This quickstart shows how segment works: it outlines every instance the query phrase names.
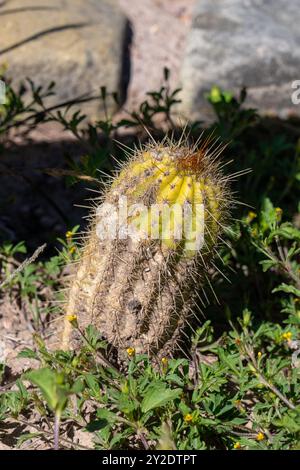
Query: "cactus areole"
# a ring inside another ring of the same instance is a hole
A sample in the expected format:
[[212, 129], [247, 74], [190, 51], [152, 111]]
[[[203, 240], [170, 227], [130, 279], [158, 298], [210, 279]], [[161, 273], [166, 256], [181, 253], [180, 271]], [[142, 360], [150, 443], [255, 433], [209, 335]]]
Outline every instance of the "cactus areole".
[[107, 341], [116, 348], [120, 357], [125, 356], [127, 350], [161, 356], [171, 353], [182, 340], [182, 332], [195, 312], [195, 305], [201, 303], [202, 288], [209, 280], [211, 264], [220, 244], [220, 236], [228, 218], [228, 212], [232, 200], [228, 187], [228, 179], [222, 174], [219, 155], [223, 147], [207, 139], [201, 142], [198, 148], [189, 146], [187, 142], [174, 143], [166, 140], [161, 143], [148, 145], [135, 153], [121, 169], [107, 189], [101, 200], [97, 201], [91, 217], [90, 228], [82, 249], [82, 254], [70, 287], [63, 338], [64, 347], [72, 346], [75, 333], [67, 319], [73, 315], [77, 316], [79, 328], [83, 329], [92, 323]]

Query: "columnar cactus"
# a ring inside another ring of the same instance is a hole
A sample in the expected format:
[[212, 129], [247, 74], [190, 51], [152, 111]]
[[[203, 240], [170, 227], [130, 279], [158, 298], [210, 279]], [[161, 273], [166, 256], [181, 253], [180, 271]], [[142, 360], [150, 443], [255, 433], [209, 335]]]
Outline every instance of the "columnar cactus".
[[[123, 167], [105, 193], [92, 215], [89, 234], [82, 250], [82, 256], [70, 289], [66, 317], [76, 314], [81, 329], [92, 323], [116, 349], [121, 357], [127, 350], [158, 355], [164, 355], [172, 351], [181, 339], [181, 333], [191, 316], [208, 272], [208, 268], [218, 248], [221, 233], [227, 218], [231, 199], [226, 177], [222, 175], [218, 158], [223, 146], [213, 145], [209, 138], [201, 143], [199, 150], [189, 147], [187, 143], [166, 141], [160, 144], [151, 144], [136, 152]], [[65, 320], [64, 345], [68, 346], [72, 341], [71, 325]]]

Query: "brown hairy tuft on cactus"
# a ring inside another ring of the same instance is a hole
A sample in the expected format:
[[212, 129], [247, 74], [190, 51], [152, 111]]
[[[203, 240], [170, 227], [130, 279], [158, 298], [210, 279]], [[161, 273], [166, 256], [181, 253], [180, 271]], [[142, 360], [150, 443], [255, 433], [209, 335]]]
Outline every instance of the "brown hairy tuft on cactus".
[[201, 141], [198, 149], [190, 146], [183, 138], [178, 144], [166, 139], [161, 143], [152, 143], [136, 151], [120, 171], [95, 207], [91, 219], [90, 229], [82, 250], [82, 255], [70, 288], [66, 315], [63, 343], [65, 348], [71, 345], [75, 335], [67, 318], [76, 314], [80, 329], [92, 323], [108, 342], [116, 348], [121, 359], [128, 349], [159, 356], [171, 353], [182, 339], [182, 332], [194, 314], [195, 306], [201, 298], [199, 291], [207, 282], [208, 270], [217, 252], [232, 201], [228, 185], [229, 178], [221, 173], [221, 162], [217, 159], [225, 146], [214, 143], [210, 137]]

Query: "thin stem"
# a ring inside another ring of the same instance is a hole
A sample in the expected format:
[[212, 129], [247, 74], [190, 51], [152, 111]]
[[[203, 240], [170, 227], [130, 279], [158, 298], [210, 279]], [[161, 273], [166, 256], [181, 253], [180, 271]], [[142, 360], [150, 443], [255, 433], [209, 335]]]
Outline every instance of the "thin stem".
[[149, 450], [149, 445], [144, 435], [140, 430], [137, 434], [141, 441], [145, 449], [145, 450]]
[[20, 121], [15, 121], [11, 124], [7, 126], [4, 129], [5, 133], [6, 132], [12, 128], [17, 127], [19, 127], [24, 124], [33, 119], [37, 119], [45, 114], [62, 107], [70, 106], [74, 104], [78, 104], [88, 102], [94, 100], [99, 99], [99, 96], [93, 96], [89, 97], [83, 98], [80, 97], [76, 98], [63, 102], [57, 104], [44, 109], [40, 111], [37, 111], [31, 114], [22, 120]]
[[119, 370], [115, 367], [98, 351], [92, 346], [84, 334], [78, 326], [77, 329], [77, 330], [85, 341], [93, 350], [99, 360], [102, 364], [102, 365], [110, 368], [114, 370], [119, 376], [121, 375]]
[[297, 408], [272, 384], [268, 382], [260, 372], [258, 372], [260, 381], [266, 386], [286, 404], [291, 410], [295, 410]]
[[[27, 426], [37, 430], [40, 434], [48, 436], [52, 441], [53, 433], [54, 432], [47, 431], [42, 429], [37, 425], [21, 419], [22, 418], [13, 418], [14, 421], [18, 423], [23, 424]], [[83, 450], [91, 450], [91, 448], [73, 442], [69, 439], [62, 437], [60, 437], [60, 441]]]
[[59, 450], [59, 438], [60, 420], [60, 413], [56, 412], [55, 414], [54, 429], [54, 450]]
[[300, 289], [300, 280], [298, 276], [294, 274], [292, 267], [290, 263], [287, 259], [284, 252], [279, 240], [279, 237], [276, 236], [275, 239], [279, 255], [279, 260], [278, 260], [284, 271], [290, 278], [295, 284], [298, 289]]
[[256, 360], [254, 356], [254, 353], [245, 345], [244, 345], [246, 353], [249, 355], [248, 363], [250, 358], [250, 360], [257, 373], [259, 377], [259, 380], [276, 395], [283, 402], [292, 410], [296, 410], [296, 406], [287, 399], [275, 386], [266, 379], [260, 371]]
[[19, 265], [17, 269], [12, 272], [0, 285], [0, 289], [1, 289], [7, 284], [12, 281], [15, 277], [16, 276], [30, 264], [34, 262], [46, 247], [46, 243], [37, 248], [31, 257], [26, 259], [24, 262]]

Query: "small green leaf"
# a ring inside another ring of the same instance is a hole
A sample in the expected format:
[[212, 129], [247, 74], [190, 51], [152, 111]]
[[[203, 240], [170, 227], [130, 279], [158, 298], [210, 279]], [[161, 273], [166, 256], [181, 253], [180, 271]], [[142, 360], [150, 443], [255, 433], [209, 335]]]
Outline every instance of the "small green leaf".
[[295, 240], [299, 241], [300, 239], [300, 230], [299, 230], [289, 223], [286, 223], [281, 225], [278, 229], [273, 230], [269, 237], [268, 238], [270, 242], [274, 237], [278, 236], [288, 240]]
[[280, 419], [278, 419], [274, 420], [274, 424], [287, 430], [291, 433], [299, 433], [300, 431], [300, 414], [295, 411], [289, 411]]
[[164, 406], [166, 404], [170, 401], [174, 401], [175, 399], [179, 397], [182, 392], [182, 389], [173, 389], [167, 388], [165, 384], [160, 382], [154, 383], [156, 384], [151, 384], [148, 388], [141, 405], [142, 412], [146, 413], [147, 412], [155, 408]]
[[271, 268], [277, 265], [279, 263], [275, 260], [271, 260], [271, 259], [269, 260], [264, 260], [259, 262], [262, 266], [263, 273], [264, 272], [268, 271]]
[[272, 290], [272, 293], [279, 292], [283, 292], [292, 294], [298, 297], [300, 297], [300, 290], [295, 287], [291, 285], [288, 285], [284, 283], [283, 283], [279, 285], [279, 286]]
[[100, 387], [98, 381], [94, 375], [92, 374], [87, 373], [84, 377], [86, 383], [90, 391], [92, 397], [99, 398], [101, 394], [100, 393]]
[[59, 374], [48, 368], [41, 368], [43, 369], [34, 370], [27, 373], [25, 375], [26, 378], [40, 389], [50, 409], [55, 412], [60, 411], [64, 408], [67, 402], [68, 393], [63, 386], [63, 376]]
[[29, 348], [26, 348], [19, 352], [18, 357], [19, 358], [23, 358], [38, 359], [38, 356], [36, 352]]
[[34, 432], [32, 433], [27, 433], [23, 434], [18, 438], [17, 443], [17, 448], [21, 447], [22, 444], [27, 441], [30, 440], [37, 438], [43, 434], [40, 432]]

